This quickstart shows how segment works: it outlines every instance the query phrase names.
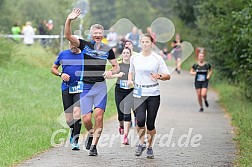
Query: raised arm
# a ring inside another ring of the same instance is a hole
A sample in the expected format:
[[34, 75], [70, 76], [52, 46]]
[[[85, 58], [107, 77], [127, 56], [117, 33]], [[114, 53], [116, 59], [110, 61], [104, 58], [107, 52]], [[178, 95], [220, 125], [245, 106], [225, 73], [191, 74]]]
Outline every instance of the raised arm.
[[65, 38], [69, 40], [72, 44], [73, 45], [77, 47], [79, 47], [80, 43], [78, 39], [73, 36], [71, 32], [71, 21], [76, 19], [81, 13], [81, 10], [78, 8], [74, 8], [73, 10], [68, 16], [65, 23], [65, 27], [64, 32]]

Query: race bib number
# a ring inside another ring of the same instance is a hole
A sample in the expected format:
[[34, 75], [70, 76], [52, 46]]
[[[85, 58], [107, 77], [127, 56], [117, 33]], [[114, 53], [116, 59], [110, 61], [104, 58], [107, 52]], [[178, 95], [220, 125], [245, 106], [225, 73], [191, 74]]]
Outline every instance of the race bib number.
[[205, 81], [206, 79], [206, 75], [200, 74], [198, 74], [197, 77], [197, 81]]
[[120, 80], [120, 88], [125, 89], [129, 89], [127, 82], [127, 80]]
[[78, 81], [78, 84], [75, 86], [69, 86], [69, 93], [72, 94], [79, 93], [83, 92], [83, 82], [82, 81]]
[[142, 88], [140, 87], [136, 87], [138, 86], [134, 87], [133, 94], [133, 96], [137, 98], [141, 98], [142, 94]]

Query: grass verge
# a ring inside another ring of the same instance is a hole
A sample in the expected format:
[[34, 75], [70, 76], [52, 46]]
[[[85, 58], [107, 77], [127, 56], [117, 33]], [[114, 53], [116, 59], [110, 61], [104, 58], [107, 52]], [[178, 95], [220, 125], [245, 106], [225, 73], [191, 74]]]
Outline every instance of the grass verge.
[[[61, 98], [60, 79], [54, 76], [49, 72], [52, 64], [56, 58], [54, 54], [46, 51], [38, 45], [35, 45], [28, 47], [21, 44], [19, 45], [7, 42], [8, 44], [5, 43], [4, 47], [8, 46], [13, 49], [9, 55], [2, 55], [0, 70], [0, 82], [1, 86], [0, 93], [0, 145], [1, 151], [0, 162], [0, 166], [10, 166], [29, 158], [52, 147], [51, 142], [51, 137], [54, 132], [63, 128], [58, 120], [58, 118], [63, 111]], [[107, 119], [116, 113], [114, 102], [113, 88], [108, 94], [108, 111], [105, 115], [106, 119]], [[63, 133], [58, 134], [54, 140], [60, 142], [59, 138], [66, 138], [67, 134]], [[0, 50], [6, 49], [0, 46]]]
[[233, 125], [237, 128], [235, 140], [237, 144], [237, 148], [239, 149], [239, 153], [238, 157], [236, 161], [237, 166], [251, 166], [252, 164], [252, 103], [246, 99], [245, 98], [242, 94], [241, 88], [238, 87], [233, 85], [226, 82], [221, 81], [221, 82], [215, 84], [211, 84], [215, 90], [219, 91], [221, 105], [225, 108], [227, 112], [231, 114], [232, 125]]
[[[241, 86], [232, 84], [227, 81], [222, 77], [217, 74], [219, 73], [214, 70], [212, 77], [210, 81], [211, 86], [217, 91], [220, 97], [220, 101], [219, 102], [226, 110], [231, 116], [232, 125], [236, 127], [237, 130], [235, 139], [239, 153], [235, 163], [238, 166], [252, 166], [252, 102], [246, 99], [243, 94]], [[194, 64], [195, 60], [191, 55], [182, 65], [182, 69], [186, 70], [190, 70], [191, 66]]]

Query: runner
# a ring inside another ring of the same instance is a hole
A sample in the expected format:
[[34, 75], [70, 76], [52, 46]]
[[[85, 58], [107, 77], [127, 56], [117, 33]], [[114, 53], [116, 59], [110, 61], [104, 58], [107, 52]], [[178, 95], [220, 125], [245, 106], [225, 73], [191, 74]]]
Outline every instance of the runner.
[[[116, 59], [115, 60], [115, 55], [111, 48], [101, 42], [103, 36], [104, 30], [103, 26], [99, 24], [95, 24], [90, 27], [90, 32], [92, 39], [90, 42], [83, 40], [75, 38], [71, 33], [71, 21], [76, 19], [81, 13], [80, 9], [76, 8], [68, 16], [66, 20], [65, 27], [65, 37], [75, 46], [80, 48], [84, 53], [84, 64], [83, 81], [84, 85], [80, 100], [81, 104], [82, 117], [84, 125], [88, 132], [89, 132], [85, 143], [86, 149], [90, 150], [89, 153], [90, 156], [94, 156], [98, 155], [96, 146], [98, 143], [99, 138], [102, 132], [103, 126], [103, 116], [106, 108], [107, 96], [107, 88], [106, 84], [105, 79], [111, 77], [111, 75], [118, 73], [120, 69]], [[105, 71], [107, 60], [112, 64], [112, 69], [108, 71]], [[94, 125], [93, 127], [92, 120], [92, 114], [94, 117]]]
[[152, 51], [153, 42], [153, 38], [149, 34], [145, 34], [141, 36], [140, 40], [142, 47], [142, 52], [138, 54], [131, 57], [130, 62], [130, 66], [128, 78], [128, 84], [129, 86], [133, 85], [133, 77], [135, 81], [134, 84], [134, 94], [133, 92], [134, 100], [134, 108], [136, 108], [137, 126], [137, 131], [140, 141], [140, 143], [136, 146], [135, 155], [139, 157], [146, 148], [144, 141], [145, 136], [146, 132], [145, 123], [147, 127], [147, 158], [154, 158], [152, 147], [152, 143], [154, 139], [154, 135], [156, 134], [155, 125], [155, 121], [160, 103], [160, 94], [158, 80], [170, 80], [170, 74], [166, 65], [162, 57], [158, 55]]
[[134, 55], [139, 53], [137, 51], [136, 53], [133, 49], [134, 45], [133, 47], [133, 42], [130, 40], [126, 40], [124, 44], [124, 47], [126, 47], [130, 49], [133, 56]]
[[[72, 150], [79, 150], [79, 146], [78, 141], [81, 128], [80, 109], [80, 105], [79, 101], [80, 97], [80, 92], [76, 91], [71, 91], [74, 89], [70, 89], [77, 86], [78, 81], [80, 81], [80, 77], [75, 75], [75, 73], [82, 70], [81, 61], [82, 63], [82, 57], [81, 50], [73, 45], [69, 42], [69, 45], [70, 49], [61, 52], [58, 56], [51, 69], [51, 72], [55, 75], [61, 77], [62, 81], [63, 81], [61, 85], [62, 91], [62, 100], [65, 113], [66, 121], [67, 125], [70, 127], [71, 131], [70, 142], [72, 145]], [[61, 64], [62, 66], [62, 72], [60, 72], [58, 68]], [[77, 63], [73, 63], [74, 60]], [[77, 35], [76, 38], [78, 38]]]
[[[133, 46], [134, 48], [133, 43], [131, 40], [126, 40], [124, 46], [130, 49], [131, 51], [131, 55], [139, 54], [138, 53], [138, 52], [133, 51]], [[135, 110], [133, 110], [134, 119], [132, 120], [131, 121], [131, 125], [132, 127], [136, 127], [137, 126], [137, 122]]]
[[117, 108], [119, 125], [119, 133], [124, 136], [123, 144], [128, 145], [129, 143], [128, 135], [131, 124], [131, 111], [133, 108], [133, 98], [132, 94], [133, 88], [130, 88], [127, 86], [128, 74], [129, 69], [130, 65], [131, 49], [129, 48], [124, 48], [122, 54], [122, 59], [123, 57], [122, 63], [119, 64], [121, 71], [120, 73], [112, 75], [111, 78], [118, 78], [116, 83], [115, 92], [115, 100]]
[[176, 69], [175, 69], [178, 73], [179, 75], [181, 71], [181, 65], [182, 51], [181, 44], [183, 41], [181, 39], [179, 34], [176, 34], [175, 39], [171, 44], [172, 48], [173, 46], [172, 55], [174, 56], [175, 60], [175, 65]]
[[198, 62], [193, 65], [190, 71], [190, 74], [195, 75], [195, 87], [200, 107], [200, 112], [203, 112], [204, 110], [202, 102], [202, 97], [204, 100], [206, 108], [207, 107], [209, 107], [209, 102], [208, 104], [207, 98], [208, 82], [210, 78], [212, 73], [212, 69], [210, 64], [205, 61], [205, 56], [204, 52], [199, 52], [199, 53], [197, 56]]

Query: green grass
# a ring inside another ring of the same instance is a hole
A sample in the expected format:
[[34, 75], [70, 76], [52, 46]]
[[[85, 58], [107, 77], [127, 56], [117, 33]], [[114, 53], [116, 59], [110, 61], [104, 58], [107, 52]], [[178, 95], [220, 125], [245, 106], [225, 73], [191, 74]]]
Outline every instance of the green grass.
[[243, 95], [242, 96], [241, 88], [238, 87], [227, 83], [222, 81], [216, 84], [212, 84], [215, 89], [219, 92], [220, 98], [220, 102], [224, 107], [231, 115], [232, 120], [232, 124], [237, 128], [236, 136], [235, 140], [236, 140], [239, 151], [238, 159], [236, 161], [237, 166], [251, 166], [252, 164], [252, 102], [245, 99]]
[[[246, 99], [243, 95], [242, 88], [238, 85], [231, 84], [222, 77], [217, 74], [219, 73], [214, 70], [212, 77], [210, 81], [211, 86], [217, 91], [220, 97], [220, 101], [219, 102], [231, 116], [232, 125], [236, 127], [237, 130], [235, 139], [239, 153], [235, 164], [238, 166], [252, 166], [252, 102]], [[195, 61], [194, 57], [190, 56], [182, 65], [182, 69], [186, 70], [190, 70], [191, 67]]]
[[[56, 57], [56, 55], [46, 51], [38, 45], [28, 47], [21, 45], [15, 45], [11, 55], [5, 55], [10, 57], [1, 62], [0, 71], [0, 82], [1, 86], [0, 93], [0, 145], [1, 151], [0, 162], [0, 166], [9, 166], [18, 163], [52, 147], [51, 142], [51, 137], [54, 132], [60, 129], [64, 129], [57, 120], [63, 110], [61, 98], [60, 79], [50, 73], [50, 68]], [[107, 111], [105, 114], [105, 119], [107, 119], [116, 113], [114, 99], [114, 89], [110, 89], [108, 97], [108, 104]], [[59, 141], [60, 138], [66, 138], [67, 133], [61, 133], [56, 136], [55, 141]], [[0, 50], [5, 49], [0, 46]]]

